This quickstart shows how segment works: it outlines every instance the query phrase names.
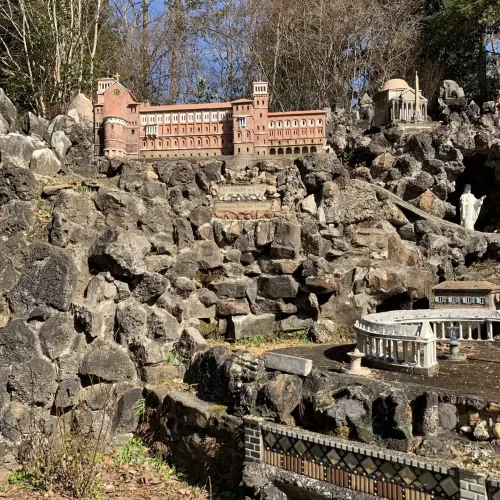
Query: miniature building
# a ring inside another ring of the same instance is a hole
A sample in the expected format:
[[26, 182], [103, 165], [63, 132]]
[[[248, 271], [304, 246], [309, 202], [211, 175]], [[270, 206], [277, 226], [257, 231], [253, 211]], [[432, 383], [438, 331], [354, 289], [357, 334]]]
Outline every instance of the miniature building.
[[180, 157], [202, 157], [224, 155], [267, 155], [284, 154], [295, 155], [325, 151], [326, 145], [326, 110], [283, 112], [268, 112], [268, 82], [253, 82], [253, 99], [241, 99], [231, 102], [183, 105], [152, 106], [137, 101], [133, 94], [117, 78], [101, 78], [98, 82], [97, 102], [94, 107], [95, 154], [111, 157], [155, 158]]
[[433, 299], [431, 303], [431, 308], [475, 308], [500, 309], [500, 286], [487, 281], [447, 281], [433, 287]]
[[416, 78], [416, 89], [410, 87], [407, 82], [401, 79], [392, 79], [387, 81], [384, 85], [381, 91], [376, 94], [373, 98], [375, 110], [375, 115], [373, 121], [373, 125], [377, 127], [402, 122], [426, 122], [427, 118], [427, 106], [428, 102], [426, 98], [422, 96], [418, 86], [418, 75]]

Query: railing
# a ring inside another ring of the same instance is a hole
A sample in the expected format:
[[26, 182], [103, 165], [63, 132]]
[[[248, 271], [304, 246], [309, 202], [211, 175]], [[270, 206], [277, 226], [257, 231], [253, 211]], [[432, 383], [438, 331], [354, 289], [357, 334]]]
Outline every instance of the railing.
[[[461, 470], [432, 463], [410, 454], [381, 449], [366, 445], [333, 439], [329, 436], [310, 432], [294, 427], [289, 427], [265, 422], [259, 418], [248, 416], [244, 418], [245, 424], [245, 461], [262, 463], [323, 482], [392, 500], [457, 500], [464, 497], [471, 500], [486, 500], [485, 479], [474, 472]], [[470, 495], [473, 491], [477, 493], [473, 499]]]

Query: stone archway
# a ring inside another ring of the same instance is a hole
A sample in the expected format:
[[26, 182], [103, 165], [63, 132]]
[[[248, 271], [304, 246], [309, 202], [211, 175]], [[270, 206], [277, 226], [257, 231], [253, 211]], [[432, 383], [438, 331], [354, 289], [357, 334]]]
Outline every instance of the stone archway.
[[275, 148], [271, 148], [269, 151], [270, 156], [271, 155], [275, 155], [276, 153], [276, 152]]
[[278, 153], [279, 155], [283, 155], [284, 153], [284, 152], [283, 148], [278, 148]]
[[302, 154], [306, 154], [310, 151], [308, 151], [308, 147], [304, 146], [303, 148], [302, 146]]
[[295, 147], [294, 150], [294, 154], [300, 154], [300, 147]]
[[310, 149], [311, 154], [312, 153], [316, 153], [317, 151], [317, 150], [316, 146], [312, 146]]
[[287, 154], [292, 154], [292, 149], [293, 148], [290, 147], [286, 148], [286, 154], [289, 155]]

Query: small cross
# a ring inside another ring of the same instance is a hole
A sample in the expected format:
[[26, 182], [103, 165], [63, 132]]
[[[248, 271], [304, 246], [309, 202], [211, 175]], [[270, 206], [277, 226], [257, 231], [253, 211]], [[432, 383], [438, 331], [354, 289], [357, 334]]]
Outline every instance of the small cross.
[[121, 74], [117, 73], [114, 75], [115, 80], [118, 81], [119, 81], [120, 75]]

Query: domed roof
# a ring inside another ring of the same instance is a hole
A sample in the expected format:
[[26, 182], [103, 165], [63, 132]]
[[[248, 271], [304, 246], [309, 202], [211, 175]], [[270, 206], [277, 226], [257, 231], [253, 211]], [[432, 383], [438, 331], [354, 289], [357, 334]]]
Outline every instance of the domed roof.
[[384, 83], [383, 90], [404, 90], [408, 88], [409, 88], [409, 86], [405, 80], [397, 78], [393, 79], [391, 79]]

